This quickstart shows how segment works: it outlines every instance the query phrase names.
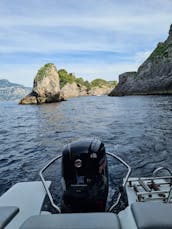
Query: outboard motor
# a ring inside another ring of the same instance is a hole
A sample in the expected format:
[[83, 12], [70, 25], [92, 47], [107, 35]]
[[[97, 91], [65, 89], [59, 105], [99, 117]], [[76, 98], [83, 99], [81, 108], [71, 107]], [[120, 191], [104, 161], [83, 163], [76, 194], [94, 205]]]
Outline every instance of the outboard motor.
[[62, 159], [62, 183], [63, 189], [62, 202], [61, 206], [62, 212], [98, 212], [105, 211], [108, 192], [108, 174], [106, 153], [104, 145], [100, 140], [96, 139], [88, 140], [77, 141], [67, 145], [63, 150]]

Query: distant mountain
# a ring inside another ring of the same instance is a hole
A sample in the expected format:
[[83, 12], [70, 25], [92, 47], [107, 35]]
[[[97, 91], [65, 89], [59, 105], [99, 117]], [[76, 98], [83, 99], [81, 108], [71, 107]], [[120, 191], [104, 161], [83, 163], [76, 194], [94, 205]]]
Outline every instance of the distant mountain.
[[20, 100], [20, 99], [29, 93], [30, 93], [31, 89], [32, 88], [26, 87], [23, 86], [23, 85], [12, 83], [5, 79], [0, 79], [0, 101], [10, 101], [8, 100], [16, 101]]

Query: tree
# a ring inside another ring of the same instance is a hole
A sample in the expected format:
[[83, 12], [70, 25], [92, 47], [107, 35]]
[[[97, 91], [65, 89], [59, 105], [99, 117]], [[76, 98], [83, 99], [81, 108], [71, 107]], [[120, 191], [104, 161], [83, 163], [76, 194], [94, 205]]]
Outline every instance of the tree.
[[118, 83], [117, 82], [116, 80], [112, 81], [108, 81], [109, 84], [115, 87]]
[[84, 85], [84, 81], [82, 77], [78, 78], [76, 78], [76, 83], [81, 84], [79, 85]]
[[64, 69], [60, 69], [58, 72], [60, 79], [60, 86], [61, 88], [65, 86], [65, 84], [70, 83], [76, 82], [75, 81], [76, 79], [74, 75], [71, 73], [67, 74], [69, 73]]
[[98, 78], [98, 79], [93, 80], [91, 83], [92, 86], [95, 87], [100, 87], [108, 85], [108, 82], [106, 80]]
[[84, 81], [84, 85], [87, 89], [88, 90], [92, 89], [91, 88], [91, 83], [88, 81]]

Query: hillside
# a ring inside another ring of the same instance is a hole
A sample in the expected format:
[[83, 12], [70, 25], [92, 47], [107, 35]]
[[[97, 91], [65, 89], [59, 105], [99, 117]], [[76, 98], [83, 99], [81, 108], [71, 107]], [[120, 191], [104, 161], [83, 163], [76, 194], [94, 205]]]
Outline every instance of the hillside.
[[12, 83], [5, 79], [1, 79], [0, 82], [0, 101], [7, 101], [11, 100], [13, 101], [17, 101], [23, 97], [31, 91], [31, 88], [25, 87], [23, 85]]

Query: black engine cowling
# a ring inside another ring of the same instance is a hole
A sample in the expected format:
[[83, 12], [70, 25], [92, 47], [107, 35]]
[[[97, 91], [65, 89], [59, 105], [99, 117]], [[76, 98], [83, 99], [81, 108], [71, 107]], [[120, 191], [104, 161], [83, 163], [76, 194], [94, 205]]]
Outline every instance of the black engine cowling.
[[108, 192], [108, 174], [106, 153], [104, 145], [100, 140], [96, 139], [88, 140], [77, 141], [67, 145], [63, 150], [62, 159], [62, 184], [63, 188], [62, 203], [62, 207], [61, 205], [62, 212], [94, 212], [105, 211]]

